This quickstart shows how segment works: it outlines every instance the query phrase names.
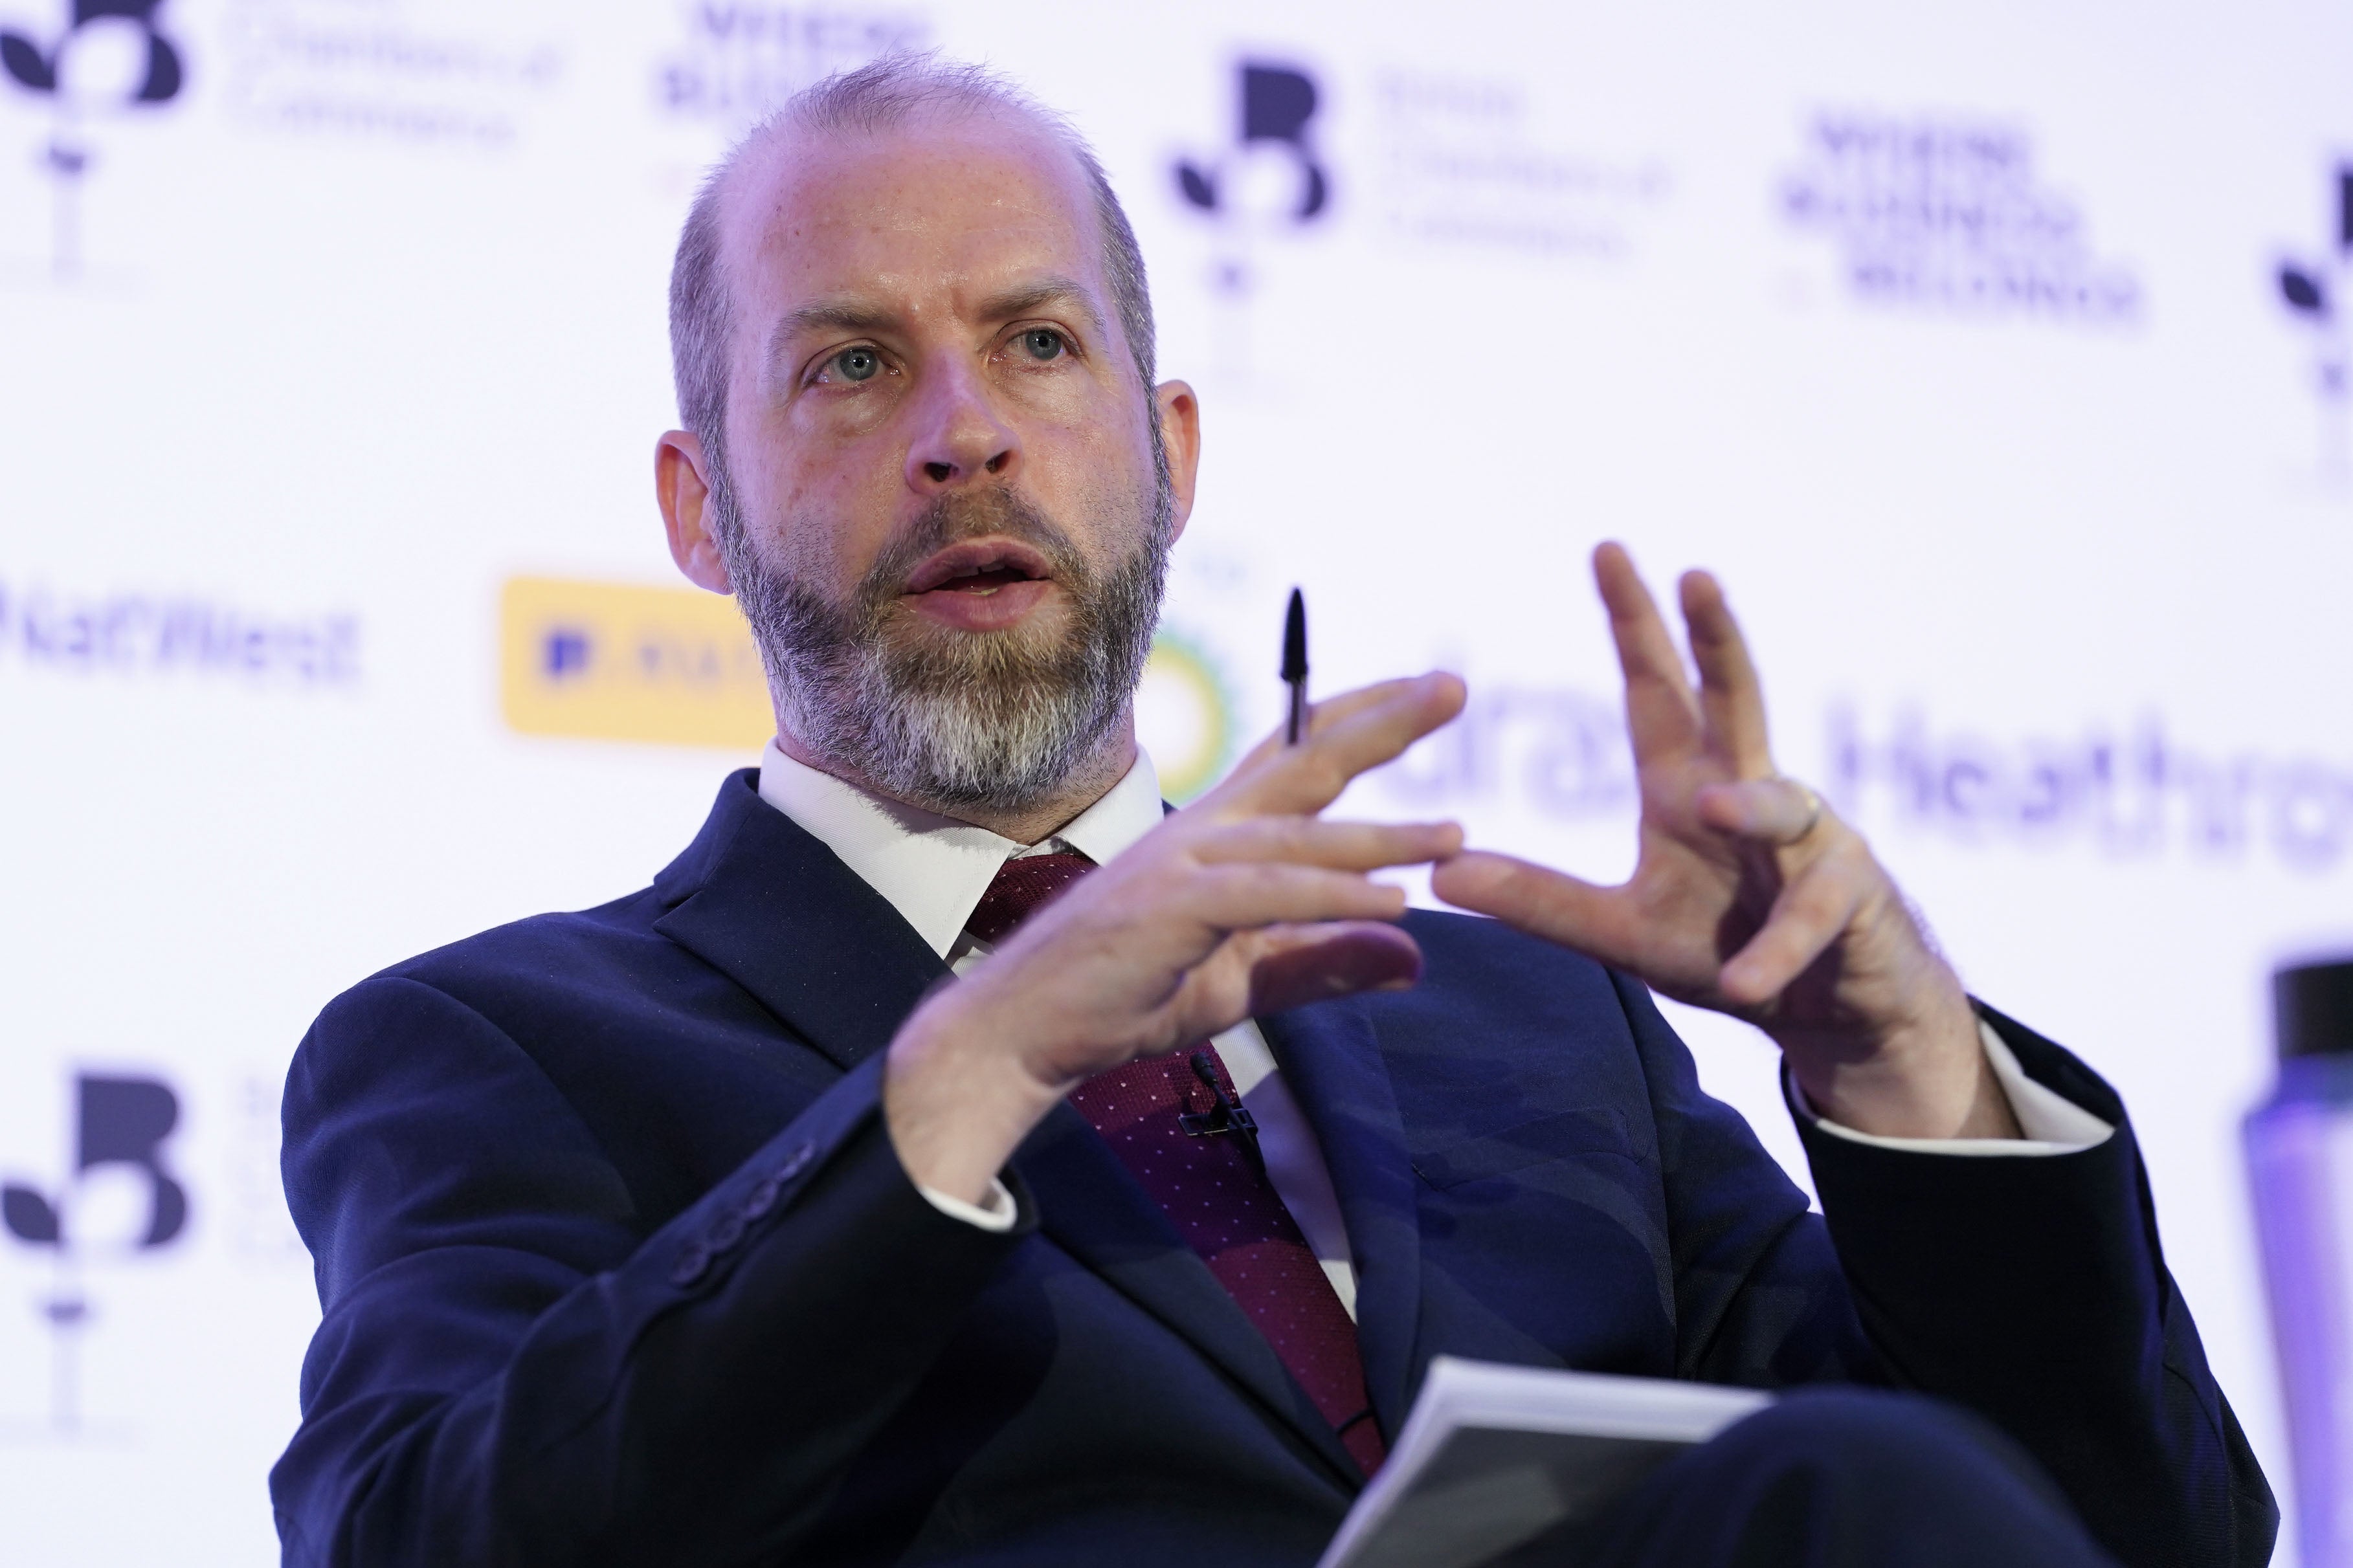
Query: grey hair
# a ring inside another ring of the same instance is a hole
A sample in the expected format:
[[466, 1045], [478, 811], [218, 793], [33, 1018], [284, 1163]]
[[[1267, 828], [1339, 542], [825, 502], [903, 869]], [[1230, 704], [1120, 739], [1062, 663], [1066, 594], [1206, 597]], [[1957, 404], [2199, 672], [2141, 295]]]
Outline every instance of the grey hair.
[[[1155, 325], [1144, 260], [1131, 225], [1097, 155], [1068, 121], [998, 74], [976, 64], [941, 60], [935, 54], [900, 52], [827, 79], [798, 92], [746, 134], [705, 177], [681, 231], [670, 280], [670, 318], [674, 378], [681, 422], [699, 438], [720, 488], [722, 525], [731, 521], [724, 454], [732, 304], [724, 275], [722, 241], [723, 196], [733, 175], [748, 153], [785, 131], [820, 135], [879, 134], [900, 127], [923, 115], [1005, 114], [1036, 124], [1076, 160], [1092, 187], [1103, 249], [1103, 265], [1116, 313], [1146, 397], [1155, 384]], [[1158, 421], [1149, 420], [1155, 459], [1163, 463]]]

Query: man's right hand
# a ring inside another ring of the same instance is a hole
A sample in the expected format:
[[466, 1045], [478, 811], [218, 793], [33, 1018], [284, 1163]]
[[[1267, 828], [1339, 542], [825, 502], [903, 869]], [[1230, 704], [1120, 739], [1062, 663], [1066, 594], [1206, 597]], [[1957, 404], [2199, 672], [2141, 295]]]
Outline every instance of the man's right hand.
[[978, 1204], [1019, 1142], [1065, 1093], [1092, 1075], [1214, 1036], [1248, 1017], [1338, 995], [1409, 985], [1420, 973], [1418, 946], [1394, 924], [1407, 907], [1403, 890], [1371, 880], [1370, 872], [1451, 857], [1463, 842], [1456, 824], [1324, 823], [1319, 816], [1358, 774], [1389, 761], [1460, 713], [1466, 693], [1458, 678], [1438, 673], [1350, 691], [1314, 707], [1308, 736], [1295, 747], [1272, 735], [1250, 753], [1223, 784], [1041, 909], [981, 964], [927, 1000], [903, 1025], [889, 1049], [884, 1094], [886, 1122], [902, 1163], [919, 1184]]

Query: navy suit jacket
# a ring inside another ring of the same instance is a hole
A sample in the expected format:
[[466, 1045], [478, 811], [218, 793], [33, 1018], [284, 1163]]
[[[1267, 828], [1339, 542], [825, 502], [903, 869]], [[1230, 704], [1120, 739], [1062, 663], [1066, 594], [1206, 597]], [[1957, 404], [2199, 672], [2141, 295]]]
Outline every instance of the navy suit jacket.
[[[1240, 1310], [1075, 1110], [1058, 1107], [1011, 1162], [1019, 1222], [997, 1235], [943, 1215], [910, 1184], [877, 1114], [884, 1047], [944, 965], [878, 894], [758, 795], [750, 772], [732, 775], [698, 839], [645, 890], [593, 910], [525, 920], [391, 968], [334, 1000], [301, 1046], [287, 1081], [283, 1174], [293, 1215], [313, 1254], [324, 1316], [302, 1373], [301, 1428], [271, 1479], [286, 1561], [304, 1564], [737, 1563], [1312, 1564], [1362, 1484], [1348, 1455]], [[2268, 1556], [2276, 1514], [2161, 1258], [2143, 1169], [2116, 1096], [2071, 1055], [1997, 1016], [2028, 1073], [2119, 1127], [2096, 1149], [2044, 1159], [1909, 1155], [1806, 1131], [1826, 1224], [1730, 1110], [1701, 1093], [1689, 1058], [1638, 983], [1490, 921], [1414, 912], [1427, 976], [1417, 989], [1323, 1004], [1261, 1022], [1331, 1171], [1359, 1273], [1360, 1346], [1378, 1421], [1393, 1437], [1434, 1354], [1771, 1387], [1817, 1380], [1886, 1384], [1953, 1399], [1993, 1419], [2042, 1460], [2110, 1551], [2130, 1564], [2258, 1564]]]

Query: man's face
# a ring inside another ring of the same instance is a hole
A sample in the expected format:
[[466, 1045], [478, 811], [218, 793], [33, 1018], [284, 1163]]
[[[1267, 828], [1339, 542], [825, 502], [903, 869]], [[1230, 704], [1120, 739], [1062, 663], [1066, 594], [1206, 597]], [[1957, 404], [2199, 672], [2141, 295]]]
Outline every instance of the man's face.
[[1155, 415], [1113, 310], [1090, 189], [1074, 160], [1030, 126], [978, 115], [870, 137], [786, 139], [741, 171], [728, 213], [723, 262], [733, 304], [733, 364], [720, 503], [728, 573], [764, 647], [787, 728], [814, 753], [852, 766], [894, 795], [938, 805], [1018, 805], [1049, 791], [1123, 719], [1156, 614], [1166, 546], [1182, 515], [1154, 448]]

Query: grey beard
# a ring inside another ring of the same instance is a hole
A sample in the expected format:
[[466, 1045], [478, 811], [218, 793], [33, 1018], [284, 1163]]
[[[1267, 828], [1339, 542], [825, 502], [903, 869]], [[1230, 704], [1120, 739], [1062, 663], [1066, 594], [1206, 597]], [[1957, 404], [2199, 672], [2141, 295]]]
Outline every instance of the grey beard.
[[[1146, 531], [1136, 549], [1105, 574], [1093, 571], [1065, 531], [1023, 499], [1003, 489], [942, 497], [875, 561], [847, 603], [836, 604], [770, 563], [744, 531], [723, 478], [713, 489], [722, 552], [786, 727], [818, 756], [856, 773], [892, 798], [941, 809], [1021, 810], [1051, 796], [1126, 712], [1148, 655], [1165, 588], [1173, 502], [1165, 474], [1156, 486]], [[1028, 625], [996, 633], [962, 634], [915, 625], [897, 600], [913, 569], [942, 547], [996, 532], [1025, 542], [1044, 555], [1074, 612], [1067, 634], [1046, 644]]]

